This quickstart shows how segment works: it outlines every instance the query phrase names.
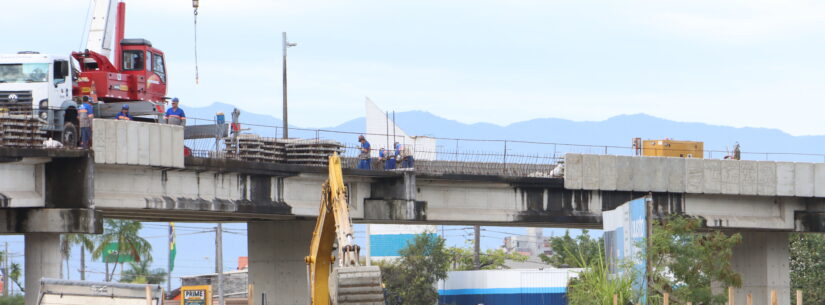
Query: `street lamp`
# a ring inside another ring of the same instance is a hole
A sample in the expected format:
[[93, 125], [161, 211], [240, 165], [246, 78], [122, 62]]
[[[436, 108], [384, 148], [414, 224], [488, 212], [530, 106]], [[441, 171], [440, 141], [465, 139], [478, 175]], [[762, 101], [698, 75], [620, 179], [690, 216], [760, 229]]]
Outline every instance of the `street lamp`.
[[283, 42], [283, 138], [286, 139], [288, 138], [288, 124], [287, 101], [287, 48], [297, 46], [297, 43], [288, 42], [286, 32], [282, 32]]

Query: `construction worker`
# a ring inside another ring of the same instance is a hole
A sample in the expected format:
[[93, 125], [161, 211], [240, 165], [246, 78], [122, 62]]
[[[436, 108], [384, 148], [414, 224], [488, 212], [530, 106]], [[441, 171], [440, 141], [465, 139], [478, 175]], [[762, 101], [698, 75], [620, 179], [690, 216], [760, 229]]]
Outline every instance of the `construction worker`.
[[121, 111], [116, 117], [117, 120], [131, 120], [133, 119], [131, 115], [129, 113], [129, 106], [128, 104], [124, 104], [122, 107]]
[[396, 168], [397, 163], [396, 156], [397, 154], [393, 153], [394, 150], [392, 150], [381, 148], [379, 154], [380, 159], [384, 162], [384, 169], [387, 170], [391, 170]]
[[397, 149], [399, 152], [399, 157], [401, 160], [401, 168], [413, 168], [414, 166], [414, 158], [407, 145], [399, 145], [398, 144]]
[[77, 116], [81, 133], [81, 148], [88, 149], [91, 145], [91, 139], [92, 133], [91, 129], [92, 125], [92, 120], [94, 116], [93, 112], [93, 108], [91, 104], [94, 102], [94, 98], [89, 96], [83, 96], [83, 102], [80, 106], [77, 111]]
[[357, 168], [360, 169], [367, 169], [367, 170], [371, 169], [370, 147], [370, 143], [367, 141], [363, 135], [359, 135], [358, 140], [361, 145], [359, 148], [360, 153], [358, 157], [359, 161]]
[[172, 107], [167, 110], [164, 118], [167, 124], [177, 125], [184, 126], [186, 125], [186, 117], [184, 111], [178, 107], [179, 99], [176, 97], [171, 100]]

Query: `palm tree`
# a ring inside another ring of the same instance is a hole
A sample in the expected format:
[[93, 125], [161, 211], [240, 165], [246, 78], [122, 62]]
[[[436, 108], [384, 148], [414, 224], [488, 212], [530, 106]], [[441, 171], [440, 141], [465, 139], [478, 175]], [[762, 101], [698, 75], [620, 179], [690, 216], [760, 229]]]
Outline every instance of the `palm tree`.
[[11, 278], [13, 282], [17, 285], [21, 292], [25, 292], [25, 291], [23, 287], [20, 283], [20, 278], [22, 274], [21, 269], [19, 263], [12, 263], [10, 267], [9, 278]]
[[69, 254], [73, 245], [81, 245], [80, 258], [80, 279], [85, 281], [85, 254], [86, 250], [93, 251], [95, 248], [95, 240], [92, 235], [84, 234], [65, 234], [61, 244], [61, 250], [63, 253], [67, 268], [67, 273], [70, 272], [69, 267]]
[[150, 269], [150, 261], [146, 260], [139, 262], [129, 262], [128, 264], [130, 269], [126, 270], [121, 273], [120, 282], [143, 284], [161, 284], [165, 282], [167, 272], [161, 268]]
[[[104, 255], [104, 251], [109, 244], [117, 243], [117, 249], [118, 255], [127, 254], [131, 256], [135, 262], [139, 262], [143, 260], [152, 261], [151, 252], [151, 244], [145, 239], [139, 236], [139, 232], [142, 227], [141, 223], [137, 221], [129, 220], [105, 219], [104, 228], [104, 232], [99, 238], [99, 242], [92, 254], [94, 259], [100, 258]], [[114, 266], [110, 273], [108, 269], [108, 258], [103, 258], [106, 265], [106, 270], [105, 281], [112, 281], [117, 265], [118, 261], [116, 258]]]

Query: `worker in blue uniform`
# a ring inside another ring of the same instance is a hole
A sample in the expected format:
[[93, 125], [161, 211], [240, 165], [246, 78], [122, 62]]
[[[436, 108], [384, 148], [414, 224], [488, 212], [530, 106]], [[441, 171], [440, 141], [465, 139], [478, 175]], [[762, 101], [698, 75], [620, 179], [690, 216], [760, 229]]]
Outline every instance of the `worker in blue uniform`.
[[167, 110], [164, 118], [167, 124], [177, 125], [184, 126], [186, 125], [186, 117], [184, 112], [179, 106], [179, 99], [176, 97], [171, 100], [172, 107]]
[[124, 104], [121, 110], [116, 117], [117, 120], [132, 120], [133, 118], [129, 113], [129, 106], [128, 104]]
[[358, 156], [359, 162], [357, 168], [360, 169], [367, 169], [367, 170], [371, 169], [370, 147], [370, 143], [369, 143], [362, 134], [357, 138], [360, 144], [359, 151], [360, 151]]
[[94, 98], [89, 96], [83, 96], [83, 103], [79, 107], [77, 111], [77, 116], [81, 133], [81, 148], [87, 149], [91, 146], [92, 128], [92, 120], [94, 116], [93, 112], [93, 108], [91, 104]]

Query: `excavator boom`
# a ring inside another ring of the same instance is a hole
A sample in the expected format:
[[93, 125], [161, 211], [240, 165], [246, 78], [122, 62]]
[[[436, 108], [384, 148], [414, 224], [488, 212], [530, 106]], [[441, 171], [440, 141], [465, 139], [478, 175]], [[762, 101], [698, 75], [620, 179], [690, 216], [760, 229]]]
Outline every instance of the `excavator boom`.
[[[346, 196], [346, 188], [343, 181], [340, 156], [335, 154], [329, 157], [329, 177], [322, 189], [322, 200], [319, 213], [310, 246], [310, 252], [306, 259], [308, 270], [311, 299], [311, 305], [384, 305], [384, 300], [380, 268], [376, 266], [361, 266], [359, 261], [360, 247], [354, 243], [354, 232], [349, 214]], [[337, 263], [333, 264], [336, 260], [333, 256], [333, 246], [336, 241], [338, 246]]]

